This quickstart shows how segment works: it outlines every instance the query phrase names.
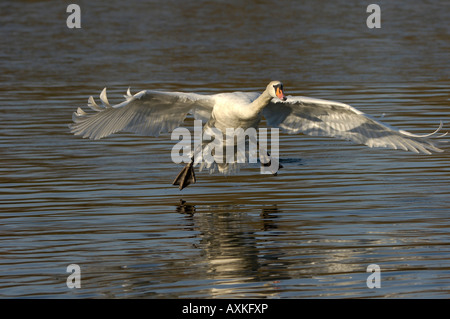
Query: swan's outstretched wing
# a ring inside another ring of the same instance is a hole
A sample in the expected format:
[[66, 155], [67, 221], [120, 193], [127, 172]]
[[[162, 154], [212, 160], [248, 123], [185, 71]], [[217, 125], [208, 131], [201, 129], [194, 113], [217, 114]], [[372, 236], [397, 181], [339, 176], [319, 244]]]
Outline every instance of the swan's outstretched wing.
[[132, 96], [128, 89], [125, 101], [119, 104], [111, 106], [106, 96], [106, 89], [99, 95], [103, 105], [97, 105], [92, 97], [89, 98], [88, 104], [96, 113], [86, 113], [80, 107], [73, 115], [73, 124], [70, 125], [71, 132], [76, 135], [80, 135], [86, 138], [99, 139], [120, 131], [126, 131], [144, 135], [157, 136], [161, 133], [170, 132], [181, 124], [188, 113], [193, 113], [196, 119], [201, 119], [205, 121], [209, 118], [213, 108], [214, 102], [212, 96], [191, 93], [148, 91], [142, 91]]
[[346, 104], [324, 100], [305, 97], [288, 97], [287, 101], [274, 100], [263, 110], [263, 114], [269, 126], [278, 127], [291, 134], [302, 132], [309, 135], [316, 136], [326, 136], [339, 138], [352, 141], [360, 144], [364, 144], [370, 147], [384, 147], [420, 153], [431, 154], [430, 151], [441, 152], [442, 150], [437, 147], [430, 138], [436, 137], [436, 133], [442, 128], [442, 123], [436, 131], [427, 135], [416, 135], [403, 130], [399, 130], [376, 120], [360, 111]]

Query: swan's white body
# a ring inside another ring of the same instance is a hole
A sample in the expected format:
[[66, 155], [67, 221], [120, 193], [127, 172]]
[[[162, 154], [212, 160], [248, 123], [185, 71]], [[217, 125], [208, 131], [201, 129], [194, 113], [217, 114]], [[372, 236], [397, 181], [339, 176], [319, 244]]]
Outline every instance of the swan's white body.
[[307, 97], [284, 97], [281, 82], [272, 81], [262, 94], [251, 92], [239, 92], [208, 95], [178, 92], [142, 91], [132, 96], [128, 89], [125, 101], [112, 107], [107, 100], [105, 88], [101, 94], [102, 106], [97, 105], [91, 96], [88, 105], [97, 113], [89, 114], [78, 108], [73, 117], [74, 123], [69, 127], [74, 134], [93, 139], [98, 139], [123, 130], [137, 133], [143, 135], [157, 136], [162, 133], [171, 132], [183, 122], [189, 112], [197, 119], [201, 119], [207, 126], [217, 128], [225, 132], [226, 128], [258, 128], [261, 118], [265, 117], [268, 125], [280, 128], [289, 134], [300, 133], [316, 136], [329, 136], [348, 140], [371, 147], [385, 147], [427, 154], [441, 151], [432, 140], [443, 124], [434, 132], [426, 135], [418, 135], [394, 128], [378, 121], [358, 110], [346, 104]]
[[252, 104], [260, 94], [255, 94], [239, 92], [235, 92], [233, 93], [224, 93], [213, 96], [214, 100], [214, 106], [212, 112], [211, 117], [215, 119], [215, 127], [225, 132], [226, 128], [237, 128], [239, 127], [245, 129], [251, 127], [257, 128], [258, 125], [261, 119], [261, 115], [257, 108]]

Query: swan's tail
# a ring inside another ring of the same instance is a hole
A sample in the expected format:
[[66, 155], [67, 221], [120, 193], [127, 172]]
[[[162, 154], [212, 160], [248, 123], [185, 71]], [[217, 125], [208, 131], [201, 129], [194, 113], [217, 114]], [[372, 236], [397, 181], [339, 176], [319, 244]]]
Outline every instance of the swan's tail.
[[196, 182], [195, 174], [193, 166], [193, 161], [192, 161], [189, 163], [182, 169], [173, 182], [173, 185], [179, 185], [179, 189], [181, 190], [191, 184], [197, 183]]

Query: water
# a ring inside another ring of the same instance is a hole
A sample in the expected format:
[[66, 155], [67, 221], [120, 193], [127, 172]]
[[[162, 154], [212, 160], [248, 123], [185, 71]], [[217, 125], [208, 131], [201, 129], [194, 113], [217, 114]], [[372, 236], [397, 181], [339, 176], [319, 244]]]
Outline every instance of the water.
[[[144, 89], [181, 90], [208, 94], [233, 91], [261, 91], [270, 79], [283, 80], [287, 94], [312, 96], [348, 103], [397, 127], [416, 133], [432, 132], [441, 120], [449, 123], [449, 99], [450, 5], [440, 1], [377, 2], [382, 10], [382, 29], [371, 30], [366, 27], [366, 4], [346, 1], [276, 1], [198, 1], [192, 2], [170, 0], [161, 2], [115, 1], [99, 4], [80, 0], [82, 29], [71, 30], [66, 27], [66, 5], [48, 1], [3, 1], [0, 5], [0, 106], [0, 297], [41, 298], [309, 298], [313, 297], [412, 298], [448, 298], [450, 294], [450, 224], [449, 147], [444, 145], [445, 152], [428, 156], [390, 150], [368, 148], [335, 139], [280, 135], [282, 169], [277, 176], [263, 176], [251, 168], [234, 177], [197, 173], [198, 182], [181, 192], [170, 184], [181, 167], [171, 162], [169, 153], [175, 142], [167, 135], [156, 139], [121, 133], [99, 141], [84, 140], [69, 133], [67, 126], [74, 110], [107, 85], [110, 101], [119, 102], [129, 85], [133, 92]], [[81, 289], [69, 289], [66, 284], [68, 264], [81, 266]], [[366, 267], [372, 263], [381, 267], [381, 288], [368, 289]]]

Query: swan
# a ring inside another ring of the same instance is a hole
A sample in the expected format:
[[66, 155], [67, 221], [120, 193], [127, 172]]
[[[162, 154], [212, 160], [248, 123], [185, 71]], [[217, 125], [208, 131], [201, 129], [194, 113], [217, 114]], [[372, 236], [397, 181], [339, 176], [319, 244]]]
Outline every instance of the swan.
[[[302, 133], [313, 136], [325, 136], [348, 140], [371, 147], [383, 147], [427, 154], [444, 151], [437, 147], [432, 138], [444, 136], [448, 133], [436, 135], [442, 128], [442, 120], [437, 130], [429, 134], [419, 135], [395, 128], [383, 123], [347, 104], [315, 98], [299, 96], [286, 96], [282, 82], [273, 80], [267, 86], [263, 93], [251, 92], [238, 92], [207, 95], [192, 93], [145, 90], [132, 95], [129, 88], [125, 96], [125, 101], [116, 105], [111, 105], [108, 100], [105, 87], [100, 95], [101, 105], [97, 104], [92, 96], [88, 98], [88, 105], [94, 112], [87, 113], [79, 107], [73, 114], [73, 123], [69, 125], [71, 132], [84, 138], [100, 139], [120, 131], [133, 132], [142, 135], [155, 136], [172, 131], [182, 124], [188, 113], [192, 114], [196, 120], [201, 120], [204, 124], [204, 130], [215, 128], [224, 132], [226, 128], [257, 128], [263, 116], [269, 126], [280, 129], [289, 134]], [[194, 159], [190, 160], [173, 181], [173, 185], [179, 185], [180, 190], [195, 182]], [[222, 173], [226, 173], [228, 169], [222, 167]], [[209, 143], [204, 141], [202, 147]]]

